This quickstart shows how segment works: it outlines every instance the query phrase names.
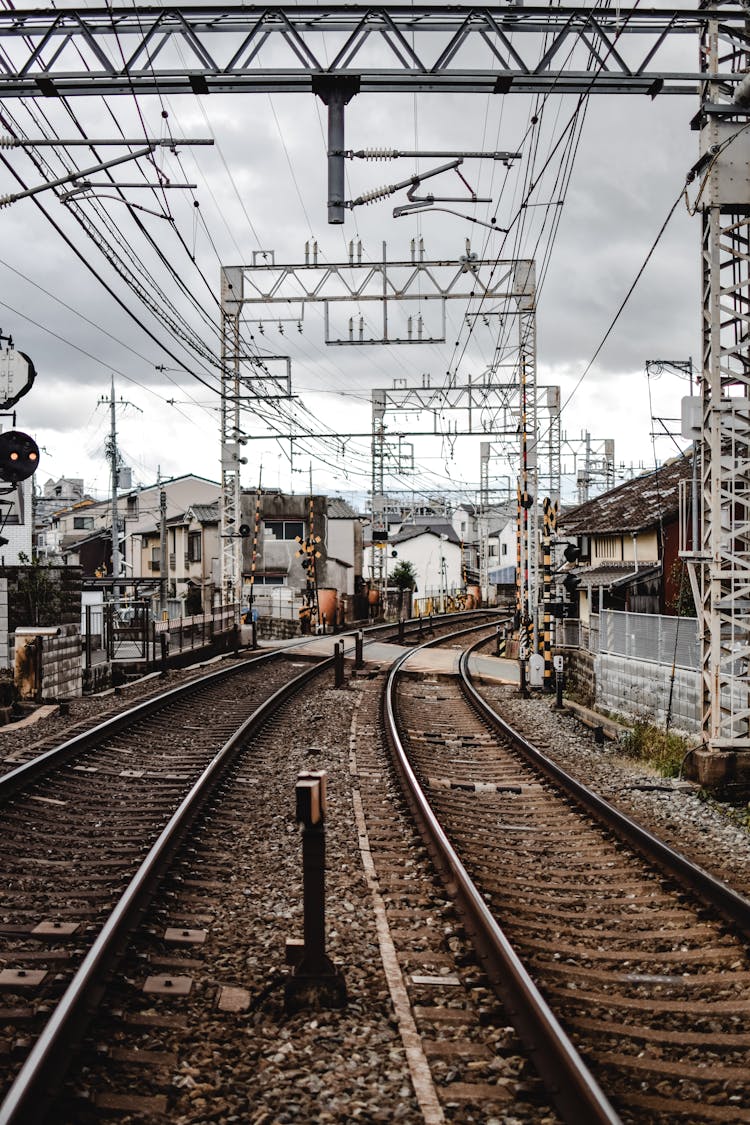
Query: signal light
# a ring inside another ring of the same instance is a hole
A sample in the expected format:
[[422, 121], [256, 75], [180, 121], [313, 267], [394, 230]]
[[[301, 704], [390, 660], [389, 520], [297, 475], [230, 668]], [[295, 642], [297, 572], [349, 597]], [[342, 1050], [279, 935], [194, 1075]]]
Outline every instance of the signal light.
[[563, 553], [566, 561], [570, 563], [575, 561], [580, 558], [581, 551], [577, 544], [569, 543], [565, 547]]
[[39, 449], [35, 441], [27, 434], [20, 431], [9, 430], [0, 434], [0, 479], [15, 484], [30, 477], [38, 469], [39, 459]]
[[251, 533], [251, 529], [249, 525], [245, 524], [241, 524], [238, 529], [238, 533], [240, 537], [245, 538], [249, 537]]
[[569, 595], [573, 595], [581, 584], [581, 580], [574, 572], [569, 572], [563, 580], [562, 584]]

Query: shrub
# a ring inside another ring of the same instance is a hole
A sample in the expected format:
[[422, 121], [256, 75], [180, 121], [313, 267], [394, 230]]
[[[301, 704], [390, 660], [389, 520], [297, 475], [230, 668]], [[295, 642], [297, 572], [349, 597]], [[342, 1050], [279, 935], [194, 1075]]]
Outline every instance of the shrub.
[[634, 758], [646, 762], [654, 767], [663, 777], [679, 777], [684, 758], [688, 750], [688, 743], [683, 737], [640, 720], [635, 723], [632, 730], [622, 739], [622, 746], [625, 753]]

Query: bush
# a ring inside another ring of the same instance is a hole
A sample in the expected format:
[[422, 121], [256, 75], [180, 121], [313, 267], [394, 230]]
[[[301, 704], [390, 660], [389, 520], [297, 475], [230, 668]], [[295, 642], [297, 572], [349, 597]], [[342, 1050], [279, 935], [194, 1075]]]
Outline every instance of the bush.
[[646, 762], [654, 767], [663, 777], [675, 777], [679, 776], [684, 758], [688, 750], [687, 740], [680, 736], [639, 720], [635, 724], [631, 732], [625, 735], [622, 744], [624, 752], [633, 758]]

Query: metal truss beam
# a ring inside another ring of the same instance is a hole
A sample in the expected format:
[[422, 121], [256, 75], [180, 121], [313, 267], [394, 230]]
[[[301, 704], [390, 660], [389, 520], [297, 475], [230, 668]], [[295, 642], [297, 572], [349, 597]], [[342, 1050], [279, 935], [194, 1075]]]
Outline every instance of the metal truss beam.
[[[382, 244], [380, 259], [369, 260], [364, 256], [361, 244], [350, 246], [349, 261], [318, 263], [316, 250], [301, 263], [276, 263], [273, 251], [256, 252], [254, 265], [233, 267], [243, 272], [242, 316], [249, 322], [273, 323], [275, 309], [298, 310], [301, 324], [305, 308], [309, 303], [324, 304], [325, 342], [330, 345], [383, 344], [424, 344], [444, 341], [445, 335], [427, 336], [419, 329], [402, 336], [392, 325], [393, 310], [404, 302], [416, 302], [423, 306], [439, 301], [442, 308], [443, 328], [445, 323], [445, 302], [451, 300], [476, 301], [482, 309], [491, 312], [501, 302], [503, 315], [514, 315], [517, 261], [477, 258], [466, 239], [465, 254], [452, 258], [426, 260], [421, 242], [412, 241], [410, 258], [388, 260], [386, 243]], [[354, 330], [350, 323], [347, 335], [334, 336], [331, 326], [331, 309], [348, 305], [354, 306], [379, 303], [381, 320], [378, 336]]]
[[[705, 72], [675, 64], [674, 37], [698, 38], [711, 20], [743, 33], [745, 13], [740, 5], [725, 4], [702, 10], [573, 5], [559, 6], [453, 4], [448, 6], [422, 5], [302, 4], [129, 6], [121, 8], [7, 11], [0, 14], [0, 96], [21, 97], [156, 93], [167, 97], [178, 93], [315, 92], [326, 100], [332, 83], [349, 82], [349, 97], [358, 92], [551, 93], [580, 95], [592, 91], [616, 94], [694, 94], [697, 83], [707, 80]], [[711, 77], [735, 82], [738, 75], [716, 58]]]

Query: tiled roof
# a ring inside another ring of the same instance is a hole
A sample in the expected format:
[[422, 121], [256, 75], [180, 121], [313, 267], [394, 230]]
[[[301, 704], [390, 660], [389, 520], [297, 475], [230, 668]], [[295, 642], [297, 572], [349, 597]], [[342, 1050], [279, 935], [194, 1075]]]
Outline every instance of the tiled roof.
[[345, 501], [339, 497], [333, 497], [328, 499], [326, 514], [328, 518], [337, 519], [350, 519], [357, 518], [357, 512]]
[[689, 453], [671, 460], [657, 469], [644, 474], [576, 507], [562, 513], [558, 519], [558, 529], [565, 535], [579, 535], [641, 532], [658, 525], [661, 520], [670, 521], [676, 519], [678, 511], [679, 483], [691, 479], [693, 459]]
[[218, 522], [219, 516], [219, 506], [218, 501], [210, 504], [199, 504], [191, 505], [190, 508], [197, 521], [203, 524]]
[[460, 544], [461, 540], [450, 523], [433, 520], [429, 525], [415, 524], [409, 524], [403, 525], [398, 533], [390, 537], [390, 543], [396, 543], [403, 542], [425, 534], [431, 534], [437, 537], [443, 536], [449, 541], [455, 544]]
[[642, 563], [636, 571], [635, 564], [631, 561], [626, 562], [610, 563], [596, 567], [575, 568], [575, 573], [580, 579], [584, 586], [611, 588], [613, 586], [624, 586], [636, 581], [640, 581], [660, 573], [661, 569], [660, 563]]

